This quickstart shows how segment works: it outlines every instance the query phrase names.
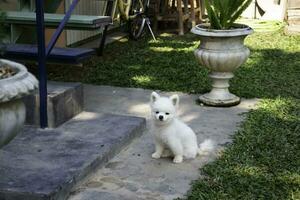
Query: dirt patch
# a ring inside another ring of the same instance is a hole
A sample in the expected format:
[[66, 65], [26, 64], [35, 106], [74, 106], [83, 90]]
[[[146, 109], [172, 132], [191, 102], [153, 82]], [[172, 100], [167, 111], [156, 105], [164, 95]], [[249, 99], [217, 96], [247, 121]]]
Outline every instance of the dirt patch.
[[8, 78], [14, 76], [17, 72], [16, 70], [5, 64], [1, 65], [0, 66], [0, 80], [3, 79]]

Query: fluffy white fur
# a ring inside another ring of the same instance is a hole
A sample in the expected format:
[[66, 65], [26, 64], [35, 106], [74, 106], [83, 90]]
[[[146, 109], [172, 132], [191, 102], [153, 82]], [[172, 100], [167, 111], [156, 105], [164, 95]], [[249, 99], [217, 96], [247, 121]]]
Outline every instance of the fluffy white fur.
[[178, 106], [179, 102], [179, 95], [173, 95], [170, 97], [162, 97], [158, 94], [156, 92], [152, 92], [150, 100], [151, 112], [153, 121], [153, 125], [152, 130], [154, 132], [155, 144], [155, 151], [152, 155], [153, 158], [157, 159], [161, 157], [167, 157], [172, 156], [174, 157], [173, 162], [176, 163], [181, 163], [184, 157], [188, 159], [195, 158], [198, 154], [201, 155], [206, 154], [213, 149], [213, 144], [211, 140], [206, 140], [201, 144], [199, 149], [197, 142], [197, 138], [193, 130], [180, 120], [176, 116], [176, 110]]

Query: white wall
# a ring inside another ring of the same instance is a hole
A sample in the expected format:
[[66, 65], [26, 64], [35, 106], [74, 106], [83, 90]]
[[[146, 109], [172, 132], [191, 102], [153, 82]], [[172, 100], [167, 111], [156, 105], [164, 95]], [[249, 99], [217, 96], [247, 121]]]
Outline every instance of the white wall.
[[[106, 1], [94, 0], [81, 0], [76, 7], [73, 13], [73, 14], [92, 15], [104, 15], [105, 10], [106, 6]], [[66, 39], [67, 45], [71, 45], [72, 44], [88, 38], [96, 35], [100, 33], [101, 33], [102, 29], [98, 29], [98, 30], [89, 31], [69, 30], [65, 31], [67, 32]], [[66, 0], [65, 3], [65, 9], [67, 10], [72, 2], [72, 0]]]
[[[260, 19], [271, 20], [281, 20], [281, 22], [284, 18], [285, 12], [285, 8], [287, 0], [280, 0], [280, 4], [279, 5], [273, 0], [257, 0], [257, 2], [261, 8], [265, 11], [265, 14], [262, 16], [259, 15], [258, 10], [256, 13], [256, 18]], [[254, 18], [254, 9], [255, 1], [253, 0], [252, 4], [246, 9], [242, 15], [243, 17], [250, 18]]]

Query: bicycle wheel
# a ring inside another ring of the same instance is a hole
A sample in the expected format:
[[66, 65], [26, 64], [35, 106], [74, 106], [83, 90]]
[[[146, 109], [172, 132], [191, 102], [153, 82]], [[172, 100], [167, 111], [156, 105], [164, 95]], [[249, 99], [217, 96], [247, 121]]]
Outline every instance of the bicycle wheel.
[[129, 34], [130, 38], [136, 40], [140, 38], [143, 32], [145, 25], [146, 21], [145, 16], [148, 5], [149, 0], [142, 1], [144, 0], [133, 0], [130, 11], [130, 16], [132, 16], [129, 20]]
[[137, 15], [135, 18], [129, 21], [129, 35], [131, 39], [137, 40], [142, 36], [144, 29], [146, 21], [146, 19], [141, 15]]

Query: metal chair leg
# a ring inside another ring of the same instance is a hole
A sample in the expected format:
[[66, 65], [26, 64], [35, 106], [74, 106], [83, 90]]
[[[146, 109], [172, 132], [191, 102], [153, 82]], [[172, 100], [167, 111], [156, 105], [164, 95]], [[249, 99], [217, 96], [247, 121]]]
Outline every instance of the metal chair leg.
[[154, 34], [150, 25], [150, 21], [149, 18], [144, 18], [146, 19], [146, 23], [149, 30], [151, 34], [154, 41], [156, 41], [155, 35]]
[[107, 33], [108, 26], [107, 24], [104, 28], [102, 35], [102, 36], [99, 47], [97, 50], [97, 54], [98, 56], [102, 56], [103, 54], [103, 52], [105, 44], [106, 37]]

